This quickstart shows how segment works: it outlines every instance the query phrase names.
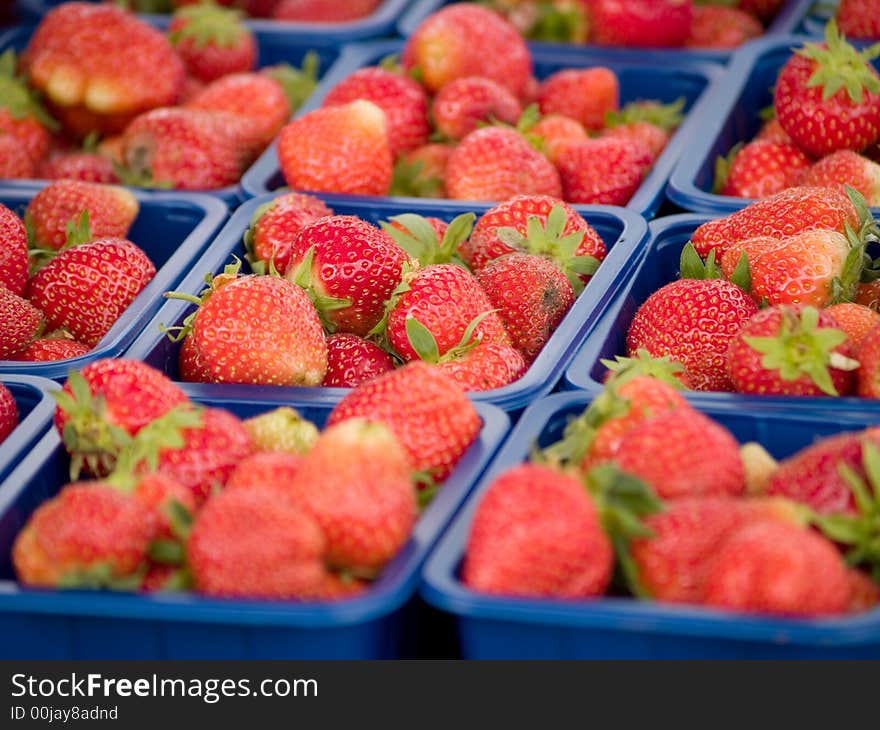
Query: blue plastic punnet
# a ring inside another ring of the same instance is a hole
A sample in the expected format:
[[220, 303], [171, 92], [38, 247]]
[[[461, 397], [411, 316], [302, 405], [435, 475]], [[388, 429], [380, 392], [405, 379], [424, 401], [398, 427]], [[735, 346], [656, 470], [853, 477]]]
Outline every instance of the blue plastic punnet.
[[0, 382], [12, 393], [18, 410], [19, 424], [0, 445], [0, 481], [13, 470], [30, 451], [33, 446], [51, 424], [56, 404], [49, 393], [60, 388], [55, 382], [36, 376], [4, 374], [0, 376]]

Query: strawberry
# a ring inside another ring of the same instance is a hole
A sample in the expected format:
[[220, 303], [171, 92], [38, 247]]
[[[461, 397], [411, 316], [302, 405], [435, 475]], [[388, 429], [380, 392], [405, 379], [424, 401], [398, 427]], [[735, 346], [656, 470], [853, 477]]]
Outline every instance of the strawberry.
[[864, 572], [856, 569], [850, 569], [848, 573], [850, 593], [848, 607], [849, 613], [858, 613], [873, 609], [880, 601], [880, 585]]
[[19, 423], [19, 410], [14, 396], [7, 386], [0, 382], [0, 444], [12, 433]]
[[570, 202], [584, 204], [627, 205], [653, 163], [652, 151], [635, 141], [607, 136], [568, 146], [559, 153], [556, 162], [565, 199]]
[[225, 75], [250, 71], [255, 67], [257, 59], [257, 45], [253, 34], [247, 26], [240, 22], [241, 12], [211, 5], [200, 4], [179, 9], [174, 12], [167, 30], [169, 40], [182, 60], [189, 75], [204, 82], [210, 82]]
[[451, 153], [446, 170], [446, 188], [448, 196], [453, 199], [472, 200], [505, 200], [518, 194], [543, 195], [561, 198], [562, 190], [559, 175], [549, 160], [531, 146], [525, 138], [514, 129], [499, 127], [484, 127], [476, 130], [467, 135]]
[[245, 235], [245, 242], [248, 252], [248, 260], [254, 273], [266, 273], [271, 264], [279, 274], [284, 275], [289, 266], [291, 245], [298, 232], [306, 225], [322, 217], [333, 215], [333, 211], [321, 200], [315, 196], [297, 193], [284, 193], [256, 209], [252, 217], [249, 228]]
[[93, 347], [101, 340], [157, 273], [155, 267], [143, 251], [130, 241], [120, 238], [100, 238], [62, 251], [31, 278], [26, 291], [27, 298], [44, 312], [49, 330], [64, 329], [82, 344]]
[[495, 479], [481, 498], [470, 527], [461, 579], [467, 587], [477, 592], [524, 596], [570, 598], [586, 598], [602, 595], [609, 585], [614, 561], [611, 543], [602, 528], [597, 508], [589, 493], [577, 478], [544, 466], [525, 464], [509, 469]]
[[111, 158], [94, 152], [70, 152], [51, 156], [39, 165], [36, 172], [37, 177], [55, 180], [70, 179], [94, 183], [119, 183]]
[[670, 140], [672, 134], [683, 120], [682, 111], [685, 99], [681, 98], [675, 102], [666, 105], [655, 102], [647, 101], [631, 102], [618, 111], [607, 113], [605, 119], [605, 127], [600, 136], [626, 139], [639, 143], [649, 151], [654, 161], [658, 158]]
[[857, 372], [857, 394], [864, 398], [880, 398], [880, 336], [880, 326], [875, 325], [865, 336], [860, 346], [855, 350], [860, 366]]
[[11, 292], [4, 286], [0, 285], [0, 359], [14, 359], [20, 353], [27, 349], [30, 344], [40, 333], [44, 326], [44, 314], [25, 299]]
[[212, 376], [203, 365], [191, 333], [183, 337], [178, 358], [178, 365], [179, 379], [184, 382], [205, 383], [212, 382]]
[[774, 109], [781, 125], [803, 152], [818, 158], [840, 149], [862, 150], [880, 139], [880, 77], [869, 61], [880, 54], [880, 49], [869, 49], [860, 53], [839, 34], [835, 23], [832, 19], [827, 25], [824, 44], [806, 43], [792, 55], [779, 72], [774, 92]]
[[290, 244], [290, 257], [286, 278], [306, 290], [314, 303], [325, 327], [329, 332], [342, 331], [365, 337], [382, 319], [385, 311], [385, 304], [400, 282], [408, 256], [386, 232], [355, 216], [329, 216], [304, 225]]
[[84, 211], [88, 211], [88, 222], [92, 238], [125, 238], [139, 211], [139, 203], [130, 191], [122, 187], [71, 180], [61, 180], [48, 184], [32, 198], [25, 211], [25, 221], [30, 227], [33, 246], [58, 250], [67, 243], [68, 226], [79, 222]]
[[755, 16], [738, 8], [715, 5], [694, 5], [690, 32], [684, 44], [688, 48], [733, 49], [754, 38], [761, 36], [764, 31], [762, 24]]
[[14, 52], [10, 47], [0, 55], [0, 130], [13, 138], [34, 164], [45, 158], [49, 152], [51, 132], [58, 130], [58, 123], [48, 115], [46, 111], [28, 88], [26, 80], [16, 75], [17, 63]]
[[343, 333], [337, 333], [327, 337], [328, 357], [327, 371], [321, 384], [324, 387], [355, 387], [393, 369], [395, 363], [389, 354], [373, 343], [355, 335]]
[[671, 47], [683, 45], [688, 37], [692, 21], [693, 11], [691, 0], [630, 0], [623, 2], [616, 0], [591, 0], [589, 7], [593, 30], [592, 41], [600, 45], [640, 47]]
[[866, 306], [850, 302], [843, 302], [823, 309], [825, 313], [831, 316], [834, 320], [836, 327], [847, 334], [853, 351], [857, 353], [859, 348], [866, 339], [868, 334], [880, 323], [880, 315], [874, 310]]
[[880, 4], [875, 0], [840, 0], [837, 7], [836, 16], [836, 21], [842, 33], [851, 38], [873, 40], [880, 39]]
[[[165, 474], [157, 473], [134, 476], [134, 487], [130, 487], [132, 496], [154, 516], [155, 524], [154, 540], [179, 540], [178, 535], [177, 515], [182, 512], [188, 518], [196, 512], [196, 502], [192, 492], [179, 482]], [[114, 482], [115, 474], [110, 476], [109, 481]], [[114, 485], [119, 486], [117, 481]]]
[[704, 604], [730, 610], [794, 616], [820, 616], [844, 613], [847, 609], [850, 591], [846, 567], [839, 552], [832, 542], [814, 532], [777, 521], [765, 521], [743, 527], [723, 542], [710, 564], [705, 575]]
[[314, 443], [318, 436], [318, 429], [314, 424], [303, 418], [294, 408], [283, 406], [247, 419], [243, 423], [256, 449], [260, 451], [273, 451], [284, 452], [298, 455], [306, 453]]
[[478, 281], [488, 296], [491, 306], [497, 310], [514, 346], [521, 352], [529, 365], [536, 358], [565, 315], [574, 303], [575, 293], [563, 272], [555, 265], [543, 257], [521, 253], [512, 253], [492, 260], [476, 274]]
[[564, 69], [551, 74], [541, 83], [538, 93], [538, 102], [541, 113], [545, 115], [560, 114], [578, 121], [587, 131], [598, 131], [604, 127], [606, 115], [619, 109], [619, 81], [614, 71], [601, 65], [582, 69]]
[[711, 250], [715, 249], [717, 259], [721, 259], [726, 248], [737, 242], [758, 236], [783, 237], [810, 230], [821, 229], [844, 233], [846, 223], [855, 230], [859, 230], [859, 215], [855, 207], [845, 194], [833, 189], [804, 187], [795, 187], [767, 197], [725, 217], [708, 221], [697, 228], [691, 237], [691, 242], [700, 256], [706, 258]]
[[834, 187], [842, 191], [848, 186], [855, 188], [865, 199], [869, 206], [880, 206], [880, 165], [851, 150], [838, 150], [820, 159], [807, 170], [802, 179], [802, 184], [820, 187]]
[[853, 376], [852, 371], [858, 364], [849, 357], [852, 350], [846, 334], [837, 328], [833, 317], [812, 307], [799, 308], [782, 305], [761, 310], [745, 323], [732, 340], [727, 355], [727, 370], [731, 381], [737, 392], [765, 395], [799, 395], [810, 396], [847, 394], [852, 386]]
[[764, 198], [804, 182], [811, 162], [802, 152], [792, 145], [760, 140], [756, 140], [731, 151], [732, 158], [720, 158], [716, 164], [715, 186], [721, 195], [748, 198]]
[[521, 353], [512, 346], [495, 343], [482, 343], [471, 340], [458, 348], [454, 348], [444, 356], [435, 359], [429, 354], [426, 358], [420, 354], [423, 360], [436, 363], [438, 368], [457, 382], [467, 391], [483, 391], [503, 387], [512, 383], [524, 375], [528, 366]]
[[353, 194], [386, 195], [391, 184], [392, 160], [387, 118], [382, 109], [370, 101], [357, 100], [344, 105], [322, 108], [309, 112], [285, 125], [281, 130], [277, 145], [278, 155], [282, 172], [288, 185], [295, 189]]
[[441, 9], [425, 18], [406, 42], [402, 56], [403, 67], [408, 71], [416, 70], [420, 80], [430, 93], [435, 93], [450, 81], [469, 76], [483, 76], [505, 86], [517, 97], [522, 98], [532, 74], [531, 55], [525, 42], [515, 27], [495, 13], [474, 3], [457, 3]]
[[880, 310], [880, 280], [860, 283], [857, 288], [854, 302], [868, 307], [875, 311]]
[[320, 527], [308, 514], [286, 501], [276, 499], [271, 491], [238, 489], [223, 492], [212, 497], [199, 513], [193, 525], [187, 545], [187, 562], [193, 575], [196, 590], [209, 596], [288, 599], [309, 599], [317, 593], [327, 573], [323, 560], [326, 548], [326, 539]]
[[575, 120], [561, 114], [546, 114], [529, 130], [530, 134], [540, 139], [542, 148], [549, 160], [555, 164], [564, 147], [570, 144], [584, 141], [589, 138], [584, 126]]
[[242, 460], [234, 469], [228, 478], [224, 487], [224, 491], [241, 490], [268, 490], [276, 494], [280, 499], [289, 500], [292, 496], [291, 486], [303, 463], [303, 457], [289, 452], [272, 451], [254, 453]]
[[412, 362], [361, 385], [343, 398], [332, 411], [327, 422], [328, 426], [350, 418], [358, 417], [383, 423], [393, 431], [407, 452], [412, 469], [427, 471], [437, 482], [446, 479], [480, 431], [480, 417], [460, 386], [433, 366], [420, 362]]
[[111, 5], [77, 2], [61, 4], [48, 12], [37, 27], [20, 61], [33, 87], [45, 94], [51, 109], [67, 130], [82, 138], [95, 129], [106, 134], [119, 133], [137, 115], [154, 108], [174, 104], [182, 91], [184, 80], [183, 64], [163, 34], [134, 15]]
[[336, 0], [280, 0], [275, 3], [271, 13], [265, 14], [275, 20], [314, 23], [346, 23], [364, 18], [374, 12], [381, 0], [351, 0], [341, 3]]
[[763, 21], [766, 21], [774, 17], [784, 2], [784, 0], [737, 0], [736, 4], [740, 9], [753, 14]]
[[451, 145], [439, 143], [429, 143], [402, 154], [395, 164], [389, 195], [408, 197], [446, 197], [445, 184], [446, 168], [453, 149]]
[[28, 179], [36, 177], [36, 167], [33, 160], [17, 138], [12, 135], [0, 131], [0, 179]]
[[763, 122], [758, 132], [753, 139], [753, 141], [761, 140], [794, 146], [792, 139], [784, 130], [776, 117], [772, 117]]
[[385, 112], [390, 146], [393, 158], [427, 143], [431, 129], [428, 117], [428, 101], [425, 91], [416, 81], [402, 74], [380, 67], [368, 67], [357, 70], [331, 89], [322, 102], [323, 107], [344, 105], [359, 99], [370, 101]]
[[20, 361], [37, 362], [47, 362], [68, 359], [81, 356], [89, 352], [91, 348], [77, 341], [63, 337], [57, 338], [35, 338], [29, 346], [15, 355], [13, 359]]
[[28, 245], [26, 228], [22, 221], [14, 211], [0, 203], [0, 283], [14, 294], [21, 295], [24, 291], [28, 276]]
[[451, 140], [460, 140], [484, 123], [501, 122], [514, 126], [522, 114], [522, 108], [518, 99], [505, 87], [493, 80], [478, 76], [469, 76], [452, 80], [439, 89], [433, 100], [431, 108], [431, 116], [438, 132]]
[[643, 303], [634, 316], [627, 335], [627, 351], [630, 356], [643, 348], [654, 357], [666, 355], [683, 364], [693, 387], [698, 390], [732, 390], [732, 385], [725, 367], [728, 345], [743, 326], [758, 310], [754, 302], [740, 287], [719, 279], [682, 279], [666, 285], [654, 293]]

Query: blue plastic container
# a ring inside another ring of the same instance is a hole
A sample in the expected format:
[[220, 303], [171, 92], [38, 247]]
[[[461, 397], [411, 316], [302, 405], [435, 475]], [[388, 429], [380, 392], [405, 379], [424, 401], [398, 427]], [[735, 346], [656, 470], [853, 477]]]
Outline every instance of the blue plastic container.
[[[175, 286], [190, 270], [198, 256], [205, 250], [211, 238], [227, 218], [228, 208], [222, 201], [207, 195], [132, 190], [140, 205], [139, 213], [128, 235], [147, 255], [156, 267], [156, 275], [91, 351], [79, 357], [55, 362], [37, 363], [0, 360], [0, 377], [12, 373], [34, 375], [62, 381], [70, 368], [79, 369], [93, 360], [120, 355], [135, 339], [162, 304], [162, 294]], [[45, 185], [45, 181], [31, 188], [0, 188], [0, 202], [22, 215], [33, 196]]]
[[[646, 59], [642, 54], [634, 53], [619, 56], [600, 50], [585, 48], [575, 55], [559, 46], [550, 46], [533, 51], [534, 72], [538, 79], [542, 79], [563, 68], [580, 68], [601, 65], [611, 68], [619, 76], [621, 104], [642, 99], [651, 99], [669, 103], [683, 97], [686, 101], [685, 109], [688, 115], [697, 115], [709, 88], [721, 75], [722, 69], [712, 64], [671, 59], [662, 56]], [[357, 69], [378, 64], [386, 56], [400, 53], [404, 45], [400, 40], [367, 44], [355, 44], [344, 49], [338, 61], [328, 72], [315, 92], [299, 111], [298, 116], [320, 107], [327, 93]], [[664, 187], [676, 161], [689, 140], [678, 130], [626, 207], [648, 218], [652, 218], [664, 199]], [[272, 144], [242, 178], [242, 186], [247, 195], [258, 196], [278, 189], [286, 185], [279, 166], [275, 144]], [[368, 199], [401, 203], [410, 199], [363, 196]], [[431, 204], [431, 200], [419, 198], [420, 204]]]
[[[394, 658], [412, 651], [412, 597], [418, 585], [420, 567], [434, 543], [450, 521], [507, 433], [510, 421], [502, 411], [485, 404], [476, 405], [484, 424], [480, 434], [418, 521], [411, 538], [365, 594], [346, 601], [303, 603], [288, 601], [227, 600], [211, 599], [192, 594], [142, 595], [103, 592], [32, 590], [17, 586], [9, 556], [14, 539], [34, 509], [57, 492], [67, 480], [69, 460], [53, 428], [0, 486], [0, 636], [0, 657], [7, 659], [361, 659]], [[192, 399], [207, 406], [225, 408], [244, 418], [284, 405], [294, 406], [308, 419], [323, 427], [331, 409], [309, 397], [293, 400], [265, 387], [258, 394], [202, 385], [184, 388]]]
[[42, 436], [50, 424], [54, 413], [55, 403], [50, 395], [51, 391], [60, 387], [55, 383], [44, 378], [22, 375], [1, 375], [0, 380], [11, 392], [16, 402], [19, 415], [19, 424], [15, 429], [0, 445], [0, 481], [6, 477], [20, 462], [30, 450], [34, 443]]
[[[253, 18], [243, 21], [256, 33], [279, 35], [295, 41], [324, 41], [328, 43], [340, 45], [355, 40], [394, 35], [395, 22], [412, 0], [384, 0], [371, 15], [358, 20], [342, 23], [315, 23], [284, 21], [274, 21], [269, 19]], [[62, 0], [17, 0], [18, 13], [23, 20], [30, 23], [36, 23], [55, 6], [61, 4]], [[158, 14], [143, 14], [142, 17], [158, 27], [167, 27], [170, 16]]]
[[[594, 312], [606, 302], [623, 282], [629, 270], [641, 256], [647, 227], [642, 218], [625, 209], [603, 206], [585, 207], [585, 217], [601, 236], [609, 250], [606, 259], [524, 376], [510, 385], [489, 391], [471, 393], [474, 400], [488, 402], [510, 411], [520, 410], [536, 398], [550, 391], [561, 375], [583, 333], [591, 324]], [[160, 325], [179, 325], [194, 308], [190, 303], [169, 299], [126, 353], [127, 357], [144, 361], [175, 379], [179, 377], [178, 365], [180, 346], [161, 332]], [[220, 273], [233, 255], [243, 260], [245, 251], [242, 238], [255, 209], [273, 197], [269, 195], [248, 201], [239, 208], [202, 258], [178, 288], [182, 292], [197, 294], [204, 288], [204, 275]], [[337, 214], [355, 215], [375, 224], [404, 211], [437, 216], [448, 221], [464, 212], [474, 211], [479, 215], [489, 208], [489, 204], [468, 205], [450, 201], [421, 204], [417, 201], [406, 205], [340, 196], [320, 195]], [[342, 388], [280, 388], [289, 397], [298, 398], [303, 393], [327, 403], [336, 403], [350, 390]]]
[[816, 37], [823, 37], [828, 20], [835, 16], [836, 12], [836, 7], [839, 3], [835, 0], [824, 0], [820, 3], [818, 0], [807, 5], [800, 21], [796, 27], [795, 33]]
[[[471, 523], [480, 499], [496, 476], [513, 465], [524, 462], [535, 444], [544, 447], [559, 439], [568, 420], [581, 413], [589, 402], [588, 394], [557, 393], [530, 406], [425, 564], [421, 595], [431, 605], [456, 616], [462, 653], [466, 659], [831, 659], [880, 658], [880, 607], [863, 614], [818, 620], [796, 620], [737, 614], [704, 608], [645, 602], [625, 597], [609, 597], [590, 601], [538, 600], [482, 595], [464, 587], [458, 576]], [[846, 431], [857, 431], [880, 421], [875, 412], [843, 409], [805, 415], [791, 414], [777, 408], [735, 409], [719, 406], [700, 409], [731, 430], [740, 442], [759, 441], [777, 458], [783, 458], [812, 443], [816, 438]]]
[[[530, 47], [536, 50], [545, 48], [564, 49], [573, 57], [579, 56], [584, 49], [599, 50], [612, 56], [634, 54], [640, 55], [643, 60], [668, 59], [673, 58], [685, 62], [697, 60], [718, 63], [726, 63], [734, 52], [729, 50], [671, 48], [649, 49], [635, 49], [576, 44], [564, 44], [544, 42], [529, 42]], [[815, 0], [787, 0], [765, 31], [766, 36], [792, 33]], [[452, 4], [451, 0], [417, 0], [401, 18], [397, 25], [399, 34], [405, 38], [411, 36], [426, 17], [444, 6]]]
[[[565, 373], [562, 384], [562, 389], [581, 389], [596, 395], [602, 388], [602, 382], [606, 369], [599, 360], [626, 354], [626, 337], [636, 312], [649, 296], [666, 284], [679, 278], [679, 263], [681, 251], [699, 225], [712, 218], [693, 213], [666, 217], [652, 222], [649, 226], [650, 236], [646, 254], [632, 271], [625, 285], [619, 288], [615, 297], [600, 313]], [[876, 410], [880, 420], [880, 402], [854, 397], [832, 398], [823, 397], [761, 396], [730, 393], [684, 391], [684, 395], [693, 403], [714, 407], [721, 404], [736, 408], [749, 409], [772, 405], [788, 412], [802, 411], [835, 412], [840, 408], [859, 408], [866, 411]]]
[[[711, 97], [686, 124], [684, 131], [691, 143], [682, 153], [667, 185], [666, 194], [671, 201], [682, 208], [693, 212], [726, 214], [740, 209], [754, 201], [749, 199], [712, 194], [716, 159], [720, 156], [726, 156], [737, 143], [750, 141], [759, 130], [762, 123], [759, 117], [760, 110], [773, 104], [773, 88], [780, 70], [795, 49], [801, 47], [807, 38], [795, 36], [785, 36], [757, 40], [745, 45], [734, 57], [724, 78], [710, 91]], [[880, 208], [873, 208], [874, 215], [880, 215]], [[880, 70], [880, 61], [874, 60], [875, 66]]]
[[[258, 50], [257, 67], [286, 63], [300, 67], [307, 52], [314, 51], [319, 56], [319, 75], [323, 75], [336, 62], [340, 50], [334, 41], [328, 40], [288, 37], [283, 34], [258, 31], [256, 35]], [[34, 30], [33, 26], [13, 28], [0, 33], [0, 54], [11, 47], [18, 53], [25, 49]], [[222, 188], [200, 191], [222, 199], [229, 207], [234, 208], [247, 197], [243, 193], [240, 183]], [[4, 180], [2, 184], [14, 187], [31, 188], [43, 182], [39, 180]]]

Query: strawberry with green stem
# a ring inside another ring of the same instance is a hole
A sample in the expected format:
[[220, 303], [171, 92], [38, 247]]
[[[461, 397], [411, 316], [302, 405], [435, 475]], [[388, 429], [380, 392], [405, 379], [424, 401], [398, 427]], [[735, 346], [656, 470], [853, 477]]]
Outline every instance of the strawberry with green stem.
[[0, 359], [6, 360], [15, 359], [28, 348], [31, 344], [41, 333], [45, 326], [45, 318], [42, 312], [31, 304], [28, 300], [13, 293], [4, 286], [0, 284]]
[[664, 150], [674, 132], [684, 119], [682, 112], [685, 102], [685, 98], [680, 98], [670, 104], [648, 101], [631, 102], [619, 110], [607, 112], [601, 136], [624, 138], [638, 142], [648, 149], [655, 160]]
[[459, 249], [469, 237], [476, 217], [475, 213], [463, 213], [451, 221], [441, 235], [433, 222], [417, 214], [405, 213], [389, 217], [388, 221], [380, 221], [380, 226], [394, 241], [402, 249], [421, 267], [437, 264], [453, 263], [469, 271], [469, 269], [459, 255]]

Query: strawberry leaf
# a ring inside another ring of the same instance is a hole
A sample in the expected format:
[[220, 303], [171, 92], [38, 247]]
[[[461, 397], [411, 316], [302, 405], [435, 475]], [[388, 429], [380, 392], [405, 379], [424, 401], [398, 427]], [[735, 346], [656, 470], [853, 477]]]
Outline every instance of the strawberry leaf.
[[150, 545], [148, 551], [149, 559], [158, 564], [177, 566], [182, 565], [185, 559], [185, 552], [183, 547], [177, 540], [161, 539], [156, 539]]
[[751, 279], [750, 266], [747, 254], [744, 250], [740, 256], [737, 265], [729, 278], [729, 281], [739, 287], [747, 293], [751, 293]]
[[431, 332], [414, 317], [410, 315], [406, 317], [405, 325], [408, 341], [420, 359], [431, 364], [437, 364], [440, 360], [440, 355], [436, 340]]

